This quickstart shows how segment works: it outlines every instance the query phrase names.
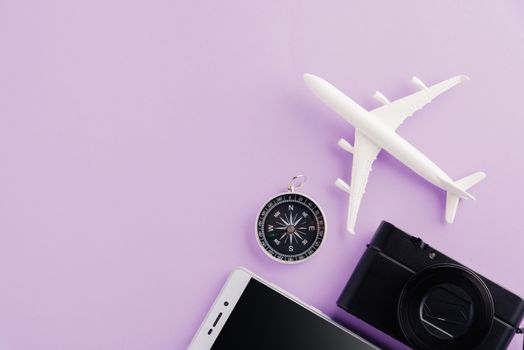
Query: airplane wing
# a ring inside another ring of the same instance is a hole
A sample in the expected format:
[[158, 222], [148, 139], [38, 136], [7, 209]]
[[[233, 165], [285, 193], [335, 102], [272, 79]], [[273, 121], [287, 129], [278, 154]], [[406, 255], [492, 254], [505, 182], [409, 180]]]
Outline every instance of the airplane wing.
[[413, 76], [412, 80], [413, 84], [420, 88], [420, 91], [391, 102], [387, 101], [385, 97], [378, 92], [375, 95], [376, 98], [381, 100], [384, 104], [384, 105], [369, 112], [378, 118], [393, 130], [396, 130], [404, 121], [406, 119], [444, 92], [462, 82], [469, 79], [466, 75], [460, 75], [449, 79], [428, 87], [421, 81], [417, 78]]
[[[360, 205], [361, 200], [364, 194], [370, 172], [372, 168], [372, 165], [381, 149], [381, 147], [377, 145], [362, 133], [357, 130], [356, 129], [355, 136], [354, 146], [352, 150], [353, 156], [351, 181], [351, 185], [349, 186], [340, 179], [337, 180], [336, 185], [343, 190], [349, 193], [349, 205], [347, 221], [347, 230], [354, 235], [355, 231], [355, 224]], [[345, 141], [341, 140], [339, 144]]]

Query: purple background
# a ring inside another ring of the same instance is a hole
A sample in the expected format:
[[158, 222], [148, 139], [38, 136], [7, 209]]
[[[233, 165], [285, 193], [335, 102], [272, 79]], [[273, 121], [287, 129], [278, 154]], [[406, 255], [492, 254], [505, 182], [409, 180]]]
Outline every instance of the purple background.
[[[524, 296], [522, 265], [523, 228], [522, 86], [524, 78], [524, 4], [520, 1], [318, 1], [138, 1], [120, 0], [60, 1], [0, 0], [0, 350], [50, 349], [182, 349], [187, 346], [231, 269], [240, 264], [391, 349], [400, 345], [337, 309], [334, 302], [381, 219], [387, 219], [518, 294]], [[344, 233], [347, 197], [332, 185], [337, 176], [349, 180], [352, 157], [336, 147], [339, 136], [353, 140], [353, 129], [316, 99], [301, 80], [305, 71], [327, 78], [368, 109], [378, 106], [371, 97], [377, 88], [392, 100], [413, 91], [408, 79], [415, 74], [429, 85], [463, 72], [472, 79], [444, 95], [408, 120], [398, 132], [429, 156], [455, 179], [482, 169], [489, 177], [471, 191], [479, 200], [460, 204], [455, 225], [444, 224], [444, 193], [421, 179], [386, 153], [378, 155], [361, 208], [355, 237]], [[290, 177], [301, 172], [310, 176], [304, 191], [324, 207], [329, 223], [327, 240], [317, 256], [302, 265], [286, 266], [269, 260], [255, 243], [253, 228], [258, 209], [272, 194], [283, 191]], [[510, 349], [520, 349], [521, 337], [516, 336]]]

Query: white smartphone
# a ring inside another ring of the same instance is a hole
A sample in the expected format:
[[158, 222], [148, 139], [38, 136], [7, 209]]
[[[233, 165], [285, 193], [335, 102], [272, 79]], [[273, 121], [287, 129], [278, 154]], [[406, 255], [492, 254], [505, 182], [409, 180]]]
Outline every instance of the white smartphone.
[[242, 268], [238, 268], [231, 273], [225, 284], [188, 348], [194, 350], [248, 349], [252, 350], [267, 349], [336, 350], [340, 349], [363, 350], [380, 349], [364, 339], [340, 326], [316, 309], [306, 304], [272, 284], [263, 280], [252, 273]]

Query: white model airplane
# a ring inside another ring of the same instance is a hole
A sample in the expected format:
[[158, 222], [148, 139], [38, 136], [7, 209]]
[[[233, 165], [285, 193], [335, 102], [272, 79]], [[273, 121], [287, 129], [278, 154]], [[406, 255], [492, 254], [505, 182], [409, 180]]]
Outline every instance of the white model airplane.
[[355, 234], [355, 224], [359, 208], [373, 163], [381, 149], [384, 149], [416, 173], [431, 183], [447, 192], [445, 220], [450, 224], [454, 221], [459, 199], [475, 199], [467, 190], [485, 178], [485, 173], [478, 172], [454, 182], [448, 175], [426, 156], [395, 132], [405, 119], [412, 115], [436, 97], [454, 86], [470, 78], [464, 75], [457, 76], [428, 87], [419, 78], [413, 77], [412, 81], [420, 90], [415, 93], [391, 102], [380, 91], [375, 93], [374, 98], [384, 105], [369, 112], [348, 97], [335, 87], [321, 78], [311, 74], [305, 74], [304, 79], [307, 85], [319, 98], [340, 115], [355, 128], [354, 146], [344, 139], [339, 140], [338, 145], [344, 150], [353, 154], [351, 186], [339, 178], [335, 183], [340, 189], [350, 194], [347, 223], [347, 230], [351, 233]]

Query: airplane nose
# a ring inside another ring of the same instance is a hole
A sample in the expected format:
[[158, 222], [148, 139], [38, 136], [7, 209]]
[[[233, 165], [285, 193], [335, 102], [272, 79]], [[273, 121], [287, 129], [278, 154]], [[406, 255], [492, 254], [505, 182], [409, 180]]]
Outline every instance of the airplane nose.
[[309, 73], [305, 73], [304, 72], [303, 77], [306, 82], [313, 77], [314, 77], [314, 75]]
[[322, 79], [317, 76], [314, 75], [309, 73], [305, 73], [303, 76], [303, 78], [308, 87], [312, 88], [315, 84], [322, 80]]
[[322, 100], [328, 99], [329, 91], [337, 90], [332, 85], [323, 79], [315, 75], [306, 72], [303, 76], [304, 81], [309, 89]]

